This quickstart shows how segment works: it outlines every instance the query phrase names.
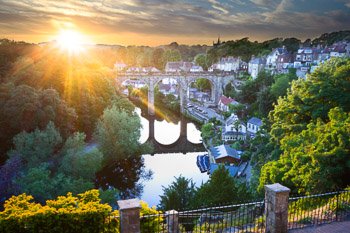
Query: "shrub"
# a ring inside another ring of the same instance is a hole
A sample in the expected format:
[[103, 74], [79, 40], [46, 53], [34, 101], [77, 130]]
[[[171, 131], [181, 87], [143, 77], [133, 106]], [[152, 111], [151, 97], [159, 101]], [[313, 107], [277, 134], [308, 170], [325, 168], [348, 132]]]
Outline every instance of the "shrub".
[[119, 233], [119, 221], [114, 216], [119, 215], [117, 211], [112, 212], [112, 209], [109, 205], [100, 203], [99, 190], [91, 190], [82, 194], [78, 194], [76, 197], [69, 193], [65, 196], [60, 196], [55, 200], [48, 200], [45, 206], [32, 202], [33, 197], [25, 194], [14, 196], [5, 202], [4, 211], [0, 213], [0, 232], [14, 233], [21, 232], [25, 233], [30, 232], [65, 232], [69, 233], [77, 232], [88, 233], [98, 232]]

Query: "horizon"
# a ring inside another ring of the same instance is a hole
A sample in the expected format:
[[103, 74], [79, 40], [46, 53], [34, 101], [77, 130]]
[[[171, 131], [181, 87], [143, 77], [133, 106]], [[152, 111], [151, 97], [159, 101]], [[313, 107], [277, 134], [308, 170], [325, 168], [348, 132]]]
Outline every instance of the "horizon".
[[17, 2], [13, 0], [0, 0], [2, 7], [0, 11], [0, 37], [18, 41], [25, 41], [29, 43], [40, 43], [54, 40], [61, 30], [73, 30], [85, 36], [84, 43], [129, 46], [149, 46], [153, 47], [170, 44], [175, 41], [179, 44], [192, 45], [211, 45], [220, 35], [221, 41], [235, 40], [247, 37], [252, 41], [264, 41], [274, 38], [287, 38], [294, 37], [301, 40], [310, 39], [331, 31], [349, 30], [350, 12], [350, 2], [345, 0], [318, 0], [307, 1], [299, 0], [252, 0], [248, 1], [234, 0], [223, 0], [193, 1], [185, 0], [167, 1], [151, 0], [144, 2], [137, 0], [130, 0], [121, 2], [113, 1], [65, 1], [59, 2], [39, 0], [35, 1]]
[[[168, 46], [174, 43], [176, 43], [180, 46], [213, 46], [213, 42], [217, 42], [218, 38], [220, 38], [221, 43], [225, 43], [231, 41], [235, 41], [240, 40], [246, 38], [248, 38], [249, 41], [253, 42], [257, 41], [259, 43], [275, 39], [281, 39], [294, 38], [298, 39], [302, 42], [308, 39], [312, 40], [320, 37], [321, 35], [326, 34], [334, 33], [344, 31], [350, 31], [350, 28], [349, 30], [345, 29], [346, 30], [332, 31], [324, 32], [314, 36], [315, 37], [304, 38], [300, 38], [292, 36], [288, 37], [275, 37], [267, 38], [263, 40], [254, 40], [248, 36], [244, 36], [240, 38], [224, 39], [223, 40], [220, 36], [208, 44], [192, 44], [180, 43], [177, 41], [171, 41], [166, 44], [152, 45], [139, 44], [141, 45], [131, 44], [126, 45], [122, 44], [102, 43], [84, 43], [81, 45], [90, 46], [100, 46], [98, 45], [107, 46], [119, 46], [123, 47], [134, 46], [138, 46], [142, 47], [143, 46], [147, 47], [156, 48], [154, 47]], [[43, 44], [56, 43], [58, 39], [54, 39], [50, 41], [46, 41], [34, 42], [23, 40], [18, 40], [10, 38], [0, 36], [0, 40], [5, 39], [12, 41], [38, 45]]]

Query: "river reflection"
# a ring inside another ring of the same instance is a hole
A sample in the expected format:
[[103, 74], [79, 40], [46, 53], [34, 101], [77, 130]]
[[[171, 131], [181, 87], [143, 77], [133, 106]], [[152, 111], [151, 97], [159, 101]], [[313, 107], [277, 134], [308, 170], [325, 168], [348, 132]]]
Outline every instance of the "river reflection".
[[[142, 200], [146, 201], [151, 206], [158, 205], [160, 198], [159, 196], [163, 194], [162, 186], [167, 186], [173, 182], [175, 177], [182, 175], [183, 177], [190, 178], [195, 182], [198, 187], [202, 182], [206, 182], [208, 179], [208, 175], [200, 172], [196, 164], [196, 156], [205, 152], [186, 153], [157, 154], [157, 150], [155, 155], [143, 155], [145, 170], [150, 170], [154, 173], [152, 179], [143, 182], [144, 187], [143, 189]], [[168, 122], [164, 120], [155, 120], [154, 125], [154, 136], [157, 141], [162, 144], [167, 145], [174, 143], [180, 136], [180, 120], [176, 123]], [[193, 143], [201, 143], [200, 131], [197, 129], [195, 124], [190, 122], [186, 122], [187, 126], [187, 140]], [[149, 122], [141, 113], [141, 109], [137, 108], [136, 111], [141, 118], [141, 123], [143, 127], [139, 141], [142, 143], [146, 142], [149, 136]]]

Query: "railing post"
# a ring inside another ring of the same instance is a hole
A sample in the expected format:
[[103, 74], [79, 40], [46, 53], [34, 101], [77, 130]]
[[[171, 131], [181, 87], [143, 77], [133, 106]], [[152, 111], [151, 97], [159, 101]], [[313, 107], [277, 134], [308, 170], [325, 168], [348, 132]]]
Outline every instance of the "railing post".
[[166, 214], [167, 230], [168, 233], [178, 233], [179, 231], [179, 223], [178, 218], [179, 216], [177, 211], [175, 210], [165, 211]]
[[270, 185], [265, 185], [265, 203], [266, 225], [266, 233], [286, 233], [288, 226], [288, 200], [290, 189], [277, 183]]
[[130, 199], [128, 200], [120, 200], [118, 201], [120, 216], [121, 233], [140, 233], [140, 210], [141, 208], [139, 199]]

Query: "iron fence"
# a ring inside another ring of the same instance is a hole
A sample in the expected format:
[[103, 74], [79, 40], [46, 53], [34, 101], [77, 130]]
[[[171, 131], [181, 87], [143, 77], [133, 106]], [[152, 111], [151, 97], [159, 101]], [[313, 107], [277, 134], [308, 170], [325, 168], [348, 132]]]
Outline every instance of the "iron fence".
[[167, 229], [166, 219], [167, 215], [164, 213], [160, 213], [158, 214], [144, 215], [140, 217], [140, 224], [141, 232], [144, 233], [157, 233], [168, 232]]
[[257, 202], [253, 202], [242, 204], [238, 204], [215, 207], [204, 208], [200, 209], [179, 212], [179, 222], [180, 232], [233, 232], [264, 232], [265, 226], [264, 205], [264, 201], [259, 201]]
[[147, 215], [141, 216], [141, 232], [145, 233], [156, 232], [171, 232], [170, 227], [175, 227], [175, 232], [197, 233], [198, 232], [233, 232], [231, 233], [240, 232], [264, 232], [265, 227], [264, 206], [263, 200], [258, 202], [254, 202], [242, 204], [228, 205], [224, 206], [203, 208], [194, 210], [189, 210], [177, 212], [177, 214], [168, 214], [164, 213], [153, 215]]
[[289, 197], [288, 218], [288, 229], [292, 229], [303, 228], [308, 226], [312, 226], [337, 221], [342, 221], [350, 216], [350, 190], [346, 190], [342, 191], [339, 191], [313, 195], [296, 197]]

